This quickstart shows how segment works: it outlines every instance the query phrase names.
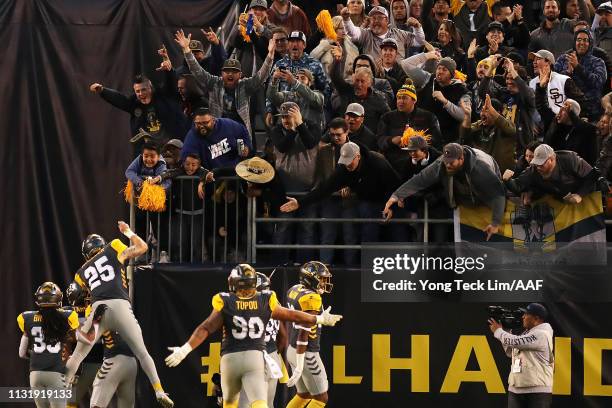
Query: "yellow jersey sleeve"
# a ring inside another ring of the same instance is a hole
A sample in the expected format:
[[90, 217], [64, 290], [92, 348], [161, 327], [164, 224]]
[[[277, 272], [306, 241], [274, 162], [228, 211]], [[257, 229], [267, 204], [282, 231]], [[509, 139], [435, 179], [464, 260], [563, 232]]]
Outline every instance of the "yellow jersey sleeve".
[[221, 294], [217, 294], [213, 297], [212, 302], [213, 309], [219, 312], [223, 309], [224, 305], [224, 302], [220, 295]]
[[87, 287], [86, 283], [82, 280], [81, 276], [77, 273], [75, 276], [74, 281], [82, 288], [87, 289]]
[[74, 311], [72, 311], [68, 318], [68, 322], [71, 329], [75, 329], [79, 327], [79, 322], [77, 313]]
[[269, 299], [269, 306], [272, 313], [279, 304], [276, 294], [273, 290]]
[[85, 314], [84, 314], [86, 318], [91, 314], [92, 308], [91, 310], [91, 305], [88, 305], [85, 310]]
[[124, 250], [127, 249], [127, 246], [122, 242], [118, 239], [114, 239], [110, 244], [112, 248], [116, 251], [117, 255], [118, 258]]
[[303, 296], [299, 299], [299, 303], [302, 311], [312, 311], [319, 312], [322, 305], [322, 301], [321, 296], [317, 293], [310, 293]]
[[24, 320], [23, 313], [20, 313], [17, 318], [17, 322], [19, 327], [23, 334], [24, 332], [25, 334]]

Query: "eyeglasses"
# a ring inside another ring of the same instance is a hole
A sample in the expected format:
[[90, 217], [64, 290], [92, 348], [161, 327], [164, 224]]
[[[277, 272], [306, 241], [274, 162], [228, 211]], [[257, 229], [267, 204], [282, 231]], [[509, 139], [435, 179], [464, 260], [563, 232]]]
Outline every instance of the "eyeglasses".
[[283, 43], [288, 41], [288, 38], [279, 38], [274, 40], [276, 41], [274, 42], [279, 43]]
[[587, 38], [578, 38], [577, 37], [576, 42], [581, 42], [588, 43], [589, 41], [589, 39]]
[[369, 18], [373, 21], [375, 21], [379, 22], [383, 21], [388, 18], [387, 17], [380, 15], [376, 15], [378, 16], [372, 16]]

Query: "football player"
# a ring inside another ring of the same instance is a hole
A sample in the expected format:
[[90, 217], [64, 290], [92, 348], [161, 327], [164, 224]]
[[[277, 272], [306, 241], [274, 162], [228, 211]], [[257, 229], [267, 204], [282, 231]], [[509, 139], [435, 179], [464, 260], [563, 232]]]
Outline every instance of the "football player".
[[118, 229], [130, 240], [131, 246], [127, 247], [119, 239], [115, 239], [109, 244], [100, 236], [96, 234], [89, 235], [82, 243], [82, 253], [86, 261], [75, 275], [75, 282], [90, 291], [92, 298], [92, 308], [93, 312], [90, 316], [98, 314], [98, 309], [105, 311], [104, 316], [97, 328], [93, 320], [89, 318], [77, 332], [77, 347], [66, 364], [66, 379], [71, 382], [80, 363], [105, 331], [118, 332], [125, 341], [140, 363], [154, 389], [157, 401], [162, 407], [171, 408], [174, 404], [164, 391], [161, 385], [154, 362], [147, 350], [143, 340], [141, 329], [133, 313], [129, 298], [127, 278], [124, 266], [126, 261], [144, 254], [148, 248], [147, 244], [122, 221], [118, 221]]
[[[83, 361], [80, 367], [80, 372], [73, 388], [73, 392], [71, 401], [67, 403], [67, 408], [78, 408], [79, 403], [83, 402], [87, 395], [87, 405], [89, 405], [90, 395], [91, 390], [96, 374], [102, 363], [103, 349], [102, 343], [98, 342], [93, 346], [92, 350]], [[80, 325], [85, 321], [91, 310], [91, 294], [85, 289], [81, 287], [77, 283], [73, 282], [66, 288], [66, 298], [70, 306], [66, 309], [71, 309], [77, 313]]]
[[224, 400], [224, 408], [234, 408], [238, 406], [240, 390], [244, 388], [252, 408], [267, 408], [267, 388], [264, 371], [265, 329], [270, 317], [283, 321], [292, 321], [304, 325], [320, 324], [334, 326], [343, 316], [331, 314], [328, 309], [316, 316], [303, 312], [287, 309], [280, 306], [274, 292], [267, 290], [256, 292], [257, 278], [255, 269], [247, 264], [239, 264], [232, 270], [228, 279], [231, 292], [216, 293], [212, 301], [213, 310], [207, 319], [197, 327], [187, 343], [180, 347], [169, 347], [172, 352], [166, 359], [166, 364], [171, 367], [178, 365], [192, 350], [200, 345], [210, 334], [223, 327], [223, 334], [220, 366], [222, 389]]
[[[62, 309], [62, 302], [63, 294], [60, 288], [53, 282], [44, 282], [36, 291], [34, 295], [37, 311], [25, 311], [17, 317], [18, 326], [23, 333], [19, 348], [19, 354], [21, 358], [27, 359], [29, 350], [30, 368], [30, 387], [45, 389], [45, 388], [58, 389], [66, 387], [64, 375], [65, 367], [62, 355], [65, 346], [74, 340], [74, 331], [79, 325], [77, 312]], [[45, 407], [59, 408], [66, 407], [66, 400], [51, 400], [36, 398], [35, 403], [38, 408]]]
[[97, 374], [93, 385], [93, 389], [90, 407], [95, 408], [106, 408], [110, 402], [114, 394], [117, 393], [117, 408], [133, 408], [135, 403], [135, 391], [138, 368], [137, 360], [127, 344], [117, 332], [107, 331], [102, 334], [104, 346], [104, 358], [102, 366]]
[[[287, 332], [284, 324], [281, 324], [279, 320], [271, 318], [266, 326], [265, 340], [266, 344], [265, 351], [270, 358], [272, 358], [279, 370], [282, 365], [281, 356], [287, 345]], [[279, 374], [282, 374], [282, 371], [273, 372], [266, 363], [267, 399], [268, 407], [273, 407], [277, 386]], [[257, 272], [257, 291], [261, 291], [270, 290], [271, 281], [269, 277], [261, 272]], [[239, 404], [239, 408], [250, 408], [250, 402], [243, 388], [240, 394]]]
[[[297, 390], [295, 397], [288, 403], [287, 408], [303, 408], [307, 406], [311, 408], [320, 408], [325, 406], [328, 400], [328, 381], [325, 369], [319, 354], [320, 347], [321, 327], [318, 323], [313, 325], [294, 324], [289, 329], [289, 347], [287, 353], [287, 359], [292, 369], [292, 376], [286, 384], [290, 387], [295, 385]], [[313, 315], [320, 315], [323, 311], [321, 294], [331, 293], [333, 286], [331, 282], [332, 275], [327, 267], [323, 263], [316, 261], [311, 261], [304, 264], [299, 271], [299, 284], [290, 288], [287, 294], [288, 308], [303, 311]]]

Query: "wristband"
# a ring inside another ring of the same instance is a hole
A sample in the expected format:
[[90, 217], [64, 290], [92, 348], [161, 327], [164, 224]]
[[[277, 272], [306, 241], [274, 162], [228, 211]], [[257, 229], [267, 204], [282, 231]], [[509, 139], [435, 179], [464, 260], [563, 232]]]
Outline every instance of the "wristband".
[[185, 355], [189, 354], [193, 349], [189, 343], [190, 342], [186, 342], [183, 346], [180, 347], [181, 351], [185, 353]]
[[131, 239], [133, 236], [137, 235], [132, 231], [130, 231], [132, 230], [128, 228], [127, 230], [123, 232], [124, 235], [129, 239]]

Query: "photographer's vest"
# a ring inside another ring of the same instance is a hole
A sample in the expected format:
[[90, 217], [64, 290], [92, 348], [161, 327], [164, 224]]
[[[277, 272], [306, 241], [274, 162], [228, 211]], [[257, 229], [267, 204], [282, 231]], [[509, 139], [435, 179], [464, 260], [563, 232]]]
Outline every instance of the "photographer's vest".
[[[555, 114], [559, 113], [560, 109], [567, 98], [565, 91], [565, 83], [569, 77], [552, 71], [547, 88], [547, 92], [548, 106]], [[535, 91], [539, 84], [539, 80], [537, 76], [530, 81], [530, 87]]]
[[[549, 332], [545, 331], [540, 331], [545, 335], [549, 349], [549, 362], [543, 362], [537, 358], [536, 353], [531, 350], [521, 350], [514, 348], [512, 350], [512, 364], [509, 376], [508, 385], [517, 388], [540, 387], [552, 387], [553, 383], [554, 358], [553, 349], [553, 339]], [[520, 366], [520, 371], [516, 372], [515, 367]], [[520, 358], [520, 364], [516, 363]]]

